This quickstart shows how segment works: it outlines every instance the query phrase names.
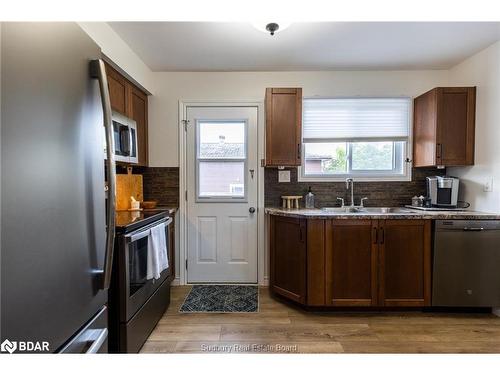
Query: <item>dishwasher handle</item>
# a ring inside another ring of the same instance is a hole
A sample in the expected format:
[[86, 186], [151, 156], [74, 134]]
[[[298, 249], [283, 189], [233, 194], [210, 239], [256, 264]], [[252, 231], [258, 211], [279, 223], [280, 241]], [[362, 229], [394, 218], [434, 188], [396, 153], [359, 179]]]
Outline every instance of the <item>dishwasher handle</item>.
[[464, 226], [463, 231], [474, 232], [484, 231], [485, 228], [483, 227], [465, 227]]

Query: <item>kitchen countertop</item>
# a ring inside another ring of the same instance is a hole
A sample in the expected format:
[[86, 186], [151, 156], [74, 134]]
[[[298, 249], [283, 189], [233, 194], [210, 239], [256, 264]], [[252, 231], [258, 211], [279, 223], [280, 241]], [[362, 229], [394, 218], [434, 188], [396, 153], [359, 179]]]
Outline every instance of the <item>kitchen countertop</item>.
[[415, 209], [405, 208], [400, 208], [408, 212], [379, 213], [371, 212], [360, 212], [352, 213], [327, 211], [320, 209], [304, 209], [306, 208], [292, 209], [271, 207], [267, 207], [264, 212], [270, 215], [301, 218], [328, 219], [420, 219], [443, 220], [500, 220], [500, 213], [489, 213], [473, 211], [420, 211]]

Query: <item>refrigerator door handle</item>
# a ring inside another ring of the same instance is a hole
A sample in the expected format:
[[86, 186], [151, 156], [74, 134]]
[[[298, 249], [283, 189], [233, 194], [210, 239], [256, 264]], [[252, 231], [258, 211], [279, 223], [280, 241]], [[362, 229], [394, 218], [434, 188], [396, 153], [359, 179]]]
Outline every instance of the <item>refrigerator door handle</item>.
[[85, 354], [96, 354], [102, 346], [108, 336], [108, 329], [104, 327], [99, 335], [86, 352]]
[[112, 120], [112, 112], [108, 87], [107, 77], [104, 62], [102, 59], [90, 61], [90, 72], [93, 79], [98, 79], [103, 112], [106, 143], [106, 153], [108, 193], [107, 206], [107, 229], [105, 257], [103, 270], [96, 271], [102, 275], [102, 289], [106, 290], [110, 287], [115, 233], [115, 217], [116, 195], [116, 181], [115, 158], [115, 153], [114, 138]]

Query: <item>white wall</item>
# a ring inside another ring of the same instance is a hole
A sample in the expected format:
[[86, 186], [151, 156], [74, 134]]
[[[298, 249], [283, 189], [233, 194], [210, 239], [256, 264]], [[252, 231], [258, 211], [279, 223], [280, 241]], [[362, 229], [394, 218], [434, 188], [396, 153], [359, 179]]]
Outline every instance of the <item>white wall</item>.
[[166, 167], [178, 167], [178, 100], [264, 100], [265, 87], [303, 87], [303, 96], [355, 96], [416, 96], [436, 86], [448, 84], [448, 71], [440, 70], [432, 71], [334, 71], [312, 72], [217, 72], [213, 73], [199, 72], [174, 72], [154, 73], [154, 96], [150, 97], [149, 106], [149, 158], [151, 166]]
[[154, 79], [152, 71], [149, 68], [116, 33], [107, 23], [101, 22], [80, 22], [79, 25], [100, 47], [103, 53], [122, 69], [126, 74], [149, 92], [154, 93], [153, 84]]
[[[461, 178], [461, 198], [471, 203], [473, 210], [500, 212], [500, 149], [499, 145], [500, 139], [500, 41], [476, 54], [449, 70], [449, 85], [454, 86], [477, 86], [476, 110], [475, 153], [475, 165], [470, 167], [449, 168], [447, 173]], [[494, 177], [493, 192], [483, 192], [483, 185], [488, 177]]]

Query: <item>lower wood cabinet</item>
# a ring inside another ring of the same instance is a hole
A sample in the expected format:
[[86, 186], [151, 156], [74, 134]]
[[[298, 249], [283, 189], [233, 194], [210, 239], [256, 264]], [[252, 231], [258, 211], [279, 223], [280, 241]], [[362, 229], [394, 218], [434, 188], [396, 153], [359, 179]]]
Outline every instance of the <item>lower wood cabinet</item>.
[[378, 304], [382, 306], [430, 306], [431, 292], [431, 222], [427, 220], [386, 220], [379, 222], [379, 276], [378, 281], [379, 285]]
[[270, 248], [271, 252], [270, 285], [272, 291], [297, 302], [311, 306], [343, 306], [347, 307], [378, 306], [392, 306], [407, 307], [430, 306], [431, 300], [431, 220], [375, 220], [345, 219], [329, 220], [307, 219], [271, 216], [270, 225]]
[[270, 285], [273, 292], [296, 302], [302, 303], [306, 303], [306, 219], [301, 219], [275, 216], [271, 216], [270, 229], [270, 247], [271, 251], [270, 266]]
[[372, 220], [329, 220], [326, 231], [325, 262], [326, 304], [334, 306], [373, 306], [377, 304], [377, 248], [376, 237], [372, 228]]

